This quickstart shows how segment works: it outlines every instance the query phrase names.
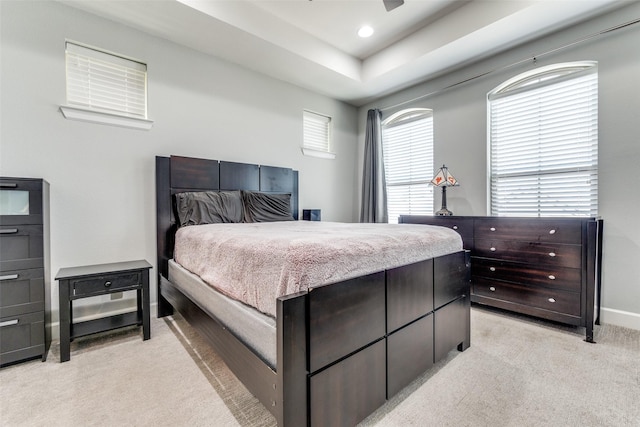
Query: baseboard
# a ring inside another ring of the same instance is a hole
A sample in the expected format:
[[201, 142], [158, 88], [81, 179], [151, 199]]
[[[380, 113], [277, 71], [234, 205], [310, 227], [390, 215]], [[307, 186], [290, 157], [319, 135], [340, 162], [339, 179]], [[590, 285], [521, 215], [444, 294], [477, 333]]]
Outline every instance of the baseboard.
[[620, 326], [636, 330], [640, 330], [640, 313], [635, 313], [619, 310], [602, 307], [601, 310], [601, 323], [603, 323]]

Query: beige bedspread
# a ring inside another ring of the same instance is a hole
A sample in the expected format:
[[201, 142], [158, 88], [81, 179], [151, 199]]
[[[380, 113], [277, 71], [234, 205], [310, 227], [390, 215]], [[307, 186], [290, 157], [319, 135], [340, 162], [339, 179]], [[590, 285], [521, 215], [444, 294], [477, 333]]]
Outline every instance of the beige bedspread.
[[174, 259], [185, 268], [201, 277], [205, 282], [227, 295], [256, 308], [260, 311], [275, 317], [277, 297], [303, 291], [316, 286], [332, 283], [463, 250], [461, 238], [455, 231], [444, 227], [410, 224], [367, 224], [300, 221], [263, 223], [216, 224], [181, 227], [176, 234]]

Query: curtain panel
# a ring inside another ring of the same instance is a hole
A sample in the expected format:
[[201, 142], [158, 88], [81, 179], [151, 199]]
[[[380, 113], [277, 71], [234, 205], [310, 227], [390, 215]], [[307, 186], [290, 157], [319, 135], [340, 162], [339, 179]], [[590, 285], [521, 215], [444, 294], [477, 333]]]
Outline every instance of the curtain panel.
[[360, 222], [365, 223], [387, 223], [388, 219], [386, 187], [382, 143], [381, 111], [377, 109], [368, 110], [367, 116], [362, 187], [362, 197], [360, 218]]

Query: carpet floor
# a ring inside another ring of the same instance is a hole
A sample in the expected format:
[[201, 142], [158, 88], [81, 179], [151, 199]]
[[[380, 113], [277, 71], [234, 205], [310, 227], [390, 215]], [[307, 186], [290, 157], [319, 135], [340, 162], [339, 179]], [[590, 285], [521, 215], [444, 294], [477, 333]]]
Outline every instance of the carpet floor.
[[[472, 310], [471, 348], [461, 353], [454, 351], [363, 421], [360, 426], [617, 426], [640, 427], [640, 331], [605, 325], [595, 327], [595, 345], [584, 342], [583, 328], [572, 328], [474, 306]], [[152, 339], [142, 342], [140, 328], [130, 328], [75, 340], [71, 345], [71, 361], [59, 364], [59, 345], [54, 341], [46, 363], [35, 360], [0, 369], [0, 426], [275, 426], [275, 419], [244, 387], [210, 348], [180, 316], [152, 320]]]

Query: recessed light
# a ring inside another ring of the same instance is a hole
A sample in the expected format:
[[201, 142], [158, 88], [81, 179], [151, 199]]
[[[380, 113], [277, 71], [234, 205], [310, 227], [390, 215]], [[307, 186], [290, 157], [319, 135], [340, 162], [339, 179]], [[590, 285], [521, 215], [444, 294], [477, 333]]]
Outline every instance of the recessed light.
[[365, 38], [370, 37], [374, 32], [373, 28], [370, 27], [365, 25], [358, 30], [358, 36]]

